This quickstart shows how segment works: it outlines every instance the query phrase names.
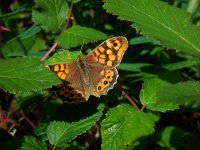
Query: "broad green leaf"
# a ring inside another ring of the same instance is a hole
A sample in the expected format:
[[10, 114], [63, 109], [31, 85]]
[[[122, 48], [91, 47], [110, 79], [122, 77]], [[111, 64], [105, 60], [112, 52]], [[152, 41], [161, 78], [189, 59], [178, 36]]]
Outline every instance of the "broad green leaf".
[[106, 115], [106, 118], [101, 122], [101, 126], [102, 144], [101, 146], [102, 150], [122, 150], [126, 148], [126, 146], [130, 144], [137, 139], [148, 135], [153, 133], [154, 131], [155, 121], [158, 119], [149, 114], [138, 111], [132, 106], [127, 104], [123, 104], [113, 108], [112, 107]]
[[61, 122], [57, 121], [51, 122], [47, 128], [47, 134], [49, 141], [51, 145], [54, 145], [54, 149], [56, 147], [61, 147], [68, 142], [69, 142], [75, 138], [79, 135], [85, 132], [93, 126], [94, 126], [97, 121], [99, 120], [102, 115], [102, 111], [104, 110], [104, 105], [99, 105], [98, 110], [98, 112], [97, 112], [91, 116], [81, 120], [77, 122], [68, 123], [66, 122]]
[[62, 30], [66, 21], [67, 15], [69, 9], [68, 4], [66, 0], [35, 0], [35, 2], [38, 8], [38, 10], [33, 10], [32, 14], [33, 20], [37, 26], [38, 25], [39, 25], [44, 29], [48, 31], [53, 31], [55, 32], [59, 30]]
[[77, 58], [79, 54], [81, 57], [84, 57], [84, 54], [79, 51], [73, 51], [73, 52], [62, 50], [61, 52], [57, 53], [51, 57], [49, 58], [45, 61], [45, 65], [51, 65], [61, 63], [63, 63], [75, 61], [79, 58]]
[[29, 136], [25, 136], [27, 137], [24, 137], [24, 141], [20, 149], [23, 150], [48, 150], [45, 143], [42, 142], [38, 140], [34, 137]]
[[200, 55], [200, 41], [199, 43], [200, 35], [200, 29], [191, 23], [191, 15], [186, 12], [173, 6], [168, 5], [167, 3], [156, 0], [107, 0], [105, 4], [104, 3], [104, 8], [109, 12], [115, 15], [118, 15], [119, 19], [127, 20], [133, 22], [133, 26], [141, 30], [142, 34], [154, 38], [159, 41], [165, 46], [169, 48], [173, 48], [190, 54]]
[[32, 37], [25, 38], [21, 38], [17, 37], [10, 40], [11, 41], [6, 42], [2, 49], [3, 54], [5, 58], [11, 57], [22, 56], [26, 56], [34, 44], [36, 40], [36, 36], [30, 36]]
[[[198, 150], [200, 146], [199, 140], [199, 136], [196, 136], [196, 135], [185, 131], [179, 128], [174, 127], [170, 126], [166, 128], [159, 133], [156, 134], [157, 140], [157, 144], [161, 146], [162, 148], [160, 149], [165, 149], [174, 150], [178, 149], [193, 150]], [[177, 140], [180, 139], [182, 140]]]
[[180, 104], [178, 105], [182, 105], [190, 103], [198, 103], [196, 104], [200, 105], [200, 81], [189, 81], [185, 82], [181, 82], [176, 84], [170, 84], [164, 87], [159, 89], [157, 93], [158, 99], [160, 99], [160, 102], [166, 105], [166, 103], [172, 103], [175, 105]]
[[61, 81], [55, 76], [53, 72], [49, 71], [48, 68], [43, 66], [40, 60], [33, 58], [23, 57], [25, 58], [20, 58], [5, 60], [1, 60], [0, 63], [0, 86], [3, 90], [8, 91], [15, 93], [20, 91], [22, 92], [26, 92], [34, 90], [39, 90], [51, 87], [52, 85], [59, 84]]
[[70, 28], [69, 28], [56, 38], [56, 40], [60, 46], [62, 46], [64, 48], [77, 47], [75, 46], [86, 44], [90, 42], [95, 42], [99, 40], [103, 40], [106, 39], [106, 35], [103, 33], [94, 29], [90, 28], [83, 27], [81, 26], [76, 25]]
[[158, 111], [164, 112], [168, 110], [173, 110], [178, 108], [178, 105], [174, 105], [171, 101], [173, 100], [171, 98], [170, 101], [167, 102], [169, 103], [163, 103], [162, 100], [163, 97], [161, 95], [160, 97], [158, 96], [159, 92], [158, 91], [162, 88], [164, 89], [167, 85], [171, 85], [171, 84], [158, 78], [152, 78], [154, 79], [149, 79], [145, 80], [142, 86], [142, 89], [140, 93], [140, 97], [141, 103], [147, 107], [148, 109]]

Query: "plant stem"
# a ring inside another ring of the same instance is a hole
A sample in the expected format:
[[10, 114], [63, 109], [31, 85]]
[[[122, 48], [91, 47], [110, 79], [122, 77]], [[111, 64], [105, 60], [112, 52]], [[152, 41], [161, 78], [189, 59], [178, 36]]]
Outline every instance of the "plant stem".
[[20, 113], [29, 124], [34, 130], [36, 127], [32, 121], [27, 117], [23, 111], [20, 111]]
[[69, 25], [70, 18], [72, 15], [73, 4], [74, 4], [73, 0], [71, 2], [71, 4], [70, 9], [68, 13], [67, 21], [66, 22], [65, 29], [67, 29]]
[[49, 49], [48, 52], [43, 56], [44, 57], [40, 60], [43, 61], [54, 51], [57, 46], [57, 42], [55, 42], [51, 48], [50, 47], [50, 51]]
[[122, 94], [134, 107], [138, 110], [140, 110], [133, 100], [132, 100], [126, 92], [122, 90]]

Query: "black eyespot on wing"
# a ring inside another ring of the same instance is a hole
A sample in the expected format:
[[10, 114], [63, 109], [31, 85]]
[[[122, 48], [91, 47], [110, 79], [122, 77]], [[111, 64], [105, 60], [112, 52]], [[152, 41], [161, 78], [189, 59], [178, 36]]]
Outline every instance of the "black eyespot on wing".
[[98, 86], [98, 90], [101, 90], [101, 86]]
[[104, 85], [108, 84], [108, 81], [104, 81]]
[[113, 43], [113, 45], [115, 48], [118, 44], [117, 43]]
[[71, 92], [70, 97], [74, 97], [74, 93], [72, 93]]

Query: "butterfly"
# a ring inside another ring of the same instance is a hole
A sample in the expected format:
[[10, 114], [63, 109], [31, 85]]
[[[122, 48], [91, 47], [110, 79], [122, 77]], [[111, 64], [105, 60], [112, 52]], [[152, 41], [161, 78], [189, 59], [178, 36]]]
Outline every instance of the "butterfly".
[[102, 43], [90, 52], [85, 58], [78, 56], [78, 59], [75, 61], [64, 63], [49, 65], [49, 69], [55, 73], [64, 83], [58, 86], [58, 90], [60, 95], [69, 101], [74, 102], [87, 101], [91, 95], [98, 97], [102, 95], [107, 95], [108, 90], [112, 89], [116, 82], [117, 82], [118, 74], [116, 67], [121, 61], [123, 57], [124, 53], [128, 47], [128, 42], [126, 38], [122, 36], [117, 36], [119, 37], [114, 37], [107, 40]]

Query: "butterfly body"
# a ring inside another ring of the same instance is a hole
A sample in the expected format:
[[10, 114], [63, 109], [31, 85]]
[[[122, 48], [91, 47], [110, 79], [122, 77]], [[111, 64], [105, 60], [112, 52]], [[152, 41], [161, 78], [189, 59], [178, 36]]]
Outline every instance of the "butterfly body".
[[60, 94], [69, 100], [75, 102], [83, 101], [87, 101], [90, 95], [95, 95], [93, 96], [99, 97], [102, 95], [106, 95], [108, 90], [112, 88], [116, 82], [118, 77], [118, 73], [116, 67], [120, 63], [124, 53], [128, 46], [128, 43], [125, 37], [118, 36], [120, 37], [115, 37], [107, 40], [101, 44], [97, 47], [84, 58], [78, 56], [77, 60], [73, 62], [58, 64], [49, 66], [50, 70], [56, 73], [61, 80], [65, 81], [65, 85], [60, 88], [61, 89]]

